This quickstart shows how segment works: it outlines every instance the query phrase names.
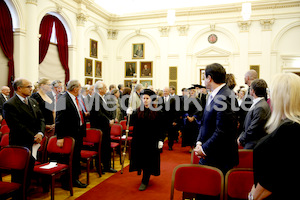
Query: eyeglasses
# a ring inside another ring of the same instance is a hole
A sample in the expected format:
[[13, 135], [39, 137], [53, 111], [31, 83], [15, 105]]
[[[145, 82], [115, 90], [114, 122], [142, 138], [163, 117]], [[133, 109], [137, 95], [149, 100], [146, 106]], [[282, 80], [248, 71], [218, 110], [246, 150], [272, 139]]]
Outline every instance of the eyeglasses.
[[26, 88], [30, 88], [34, 87], [30, 85], [28, 86], [21, 86], [19, 87]]

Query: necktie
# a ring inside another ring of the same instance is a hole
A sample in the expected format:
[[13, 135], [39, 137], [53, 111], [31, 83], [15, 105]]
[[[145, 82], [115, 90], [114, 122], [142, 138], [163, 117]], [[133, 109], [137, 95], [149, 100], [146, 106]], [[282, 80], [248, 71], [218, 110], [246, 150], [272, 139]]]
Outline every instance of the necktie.
[[211, 94], [208, 99], [207, 104], [208, 106], [210, 104], [213, 98], [213, 96]]
[[82, 111], [78, 101], [78, 99], [79, 98], [75, 97], [77, 105], [77, 106], [79, 110], [80, 115], [81, 123], [84, 124], [84, 120]]
[[27, 106], [28, 104], [28, 99], [26, 98], [25, 97], [24, 102]]

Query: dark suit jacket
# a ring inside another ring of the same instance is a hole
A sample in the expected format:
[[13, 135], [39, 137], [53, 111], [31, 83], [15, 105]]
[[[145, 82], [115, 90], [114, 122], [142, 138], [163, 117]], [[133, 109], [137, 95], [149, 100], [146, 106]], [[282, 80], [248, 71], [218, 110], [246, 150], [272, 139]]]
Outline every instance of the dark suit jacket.
[[241, 133], [240, 137], [240, 141], [242, 145], [243, 146], [247, 149], [253, 149], [259, 139], [266, 135], [265, 129], [264, 128], [266, 123], [270, 116], [271, 112], [270, 108], [268, 104], [265, 100], [266, 99], [262, 99], [250, 110], [248, 112], [245, 119], [243, 132]]
[[92, 98], [91, 97], [91, 101], [93, 101], [93, 105], [91, 110], [90, 113], [90, 123], [92, 128], [94, 128], [101, 129], [104, 135], [106, 133], [104, 132], [109, 130], [109, 121], [111, 120], [109, 112], [105, 109], [105, 106], [108, 107], [107, 105], [98, 94], [94, 94]]
[[57, 109], [55, 123], [55, 132], [57, 136], [58, 140], [64, 137], [69, 136], [73, 137], [75, 140], [78, 139], [82, 140], [82, 137], [86, 136], [86, 126], [84, 114], [83, 115], [84, 119], [84, 123], [81, 127], [80, 124], [80, 118], [76, 107], [73, 101], [68, 93], [66, 91], [58, 100], [56, 106]]
[[[224, 172], [230, 169], [234, 166], [238, 164], [238, 149], [236, 140], [237, 122], [237, 117], [236, 113], [232, 110], [231, 103], [232, 98], [236, 100], [234, 95], [232, 91], [225, 85], [217, 94], [208, 106], [204, 110], [203, 116], [197, 140], [202, 142], [202, 147], [206, 155], [205, 159], [201, 158], [200, 160], [200, 164], [208, 165], [220, 168]], [[219, 111], [214, 108], [221, 108], [226, 107], [225, 111]], [[232, 95], [231, 98], [228, 96]]]
[[45, 121], [42, 114], [41, 110], [39, 108], [38, 104], [35, 99], [28, 98], [28, 102], [29, 106], [28, 106], [20, 100], [18, 96], [14, 95], [11, 99], [6, 102], [3, 107], [3, 115], [10, 129], [10, 133], [9, 138], [10, 145], [14, 145], [23, 146], [31, 149], [34, 142], [34, 136], [39, 132], [44, 133], [45, 129]]
[[3, 105], [6, 101], [6, 100], [3, 95], [4, 94], [0, 93], [0, 115], [2, 115], [2, 111]]

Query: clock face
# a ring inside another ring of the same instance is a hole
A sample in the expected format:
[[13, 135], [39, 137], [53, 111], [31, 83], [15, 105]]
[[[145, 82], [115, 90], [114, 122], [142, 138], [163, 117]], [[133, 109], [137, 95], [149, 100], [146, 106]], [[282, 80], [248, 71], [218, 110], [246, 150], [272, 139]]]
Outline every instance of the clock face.
[[217, 37], [215, 34], [210, 34], [208, 38], [209, 43], [213, 44], [216, 43], [218, 38]]

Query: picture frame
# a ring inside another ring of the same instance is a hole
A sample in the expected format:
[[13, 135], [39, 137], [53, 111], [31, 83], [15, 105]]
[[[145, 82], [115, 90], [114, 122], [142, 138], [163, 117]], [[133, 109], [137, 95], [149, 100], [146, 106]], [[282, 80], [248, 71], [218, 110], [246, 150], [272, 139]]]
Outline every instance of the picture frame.
[[91, 59], [85, 58], [85, 76], [93, 76], [93, 60]]
[[100, 78], [102, 78], [102, 62], [97, 60], [95, 60], [95, 77]]
[[144, 86], [142, 87], [146, 88], [151, 85], [152, 85], [152, 80], [140, 80], [140, 83]]
[[140, 62], [140, 77], [143, 78], [152, 78], [153, 76], [153, 62], [151, 61], [148, 61], [144, 62]]
[[98, 58], [98, 41], [91, 39], [90, 40], [90, 57], [97, 58]]
[[143, 43], [135, 43], [137, 44], [132, 44], [132, 59], [144, 59], [145, 51], [145, 44]]
[[257, 73], [259, 79], [260, 76], [260, 65], [250, 65], [250, 70], [255, 70]]
[[134, 85], [138, 82], [137, 81], [136, 79], [132, 80], [124, 80], [124, 87], [127, 87], [132, 88], [132, 85]]
[[125, 78], [134, 77], [136, 77], [137, 71], [137, 62], [125, 62]]
[[102, 77], [101, 79], [97, 78], [95, 78], [95, 79], [95, 83], [98, 81], [103, 81]]
[[93, 85], [93, 78], [85, 78], [85, 85]]
[[205, 86], [205, 69], [200, 69], [200, 85]]

